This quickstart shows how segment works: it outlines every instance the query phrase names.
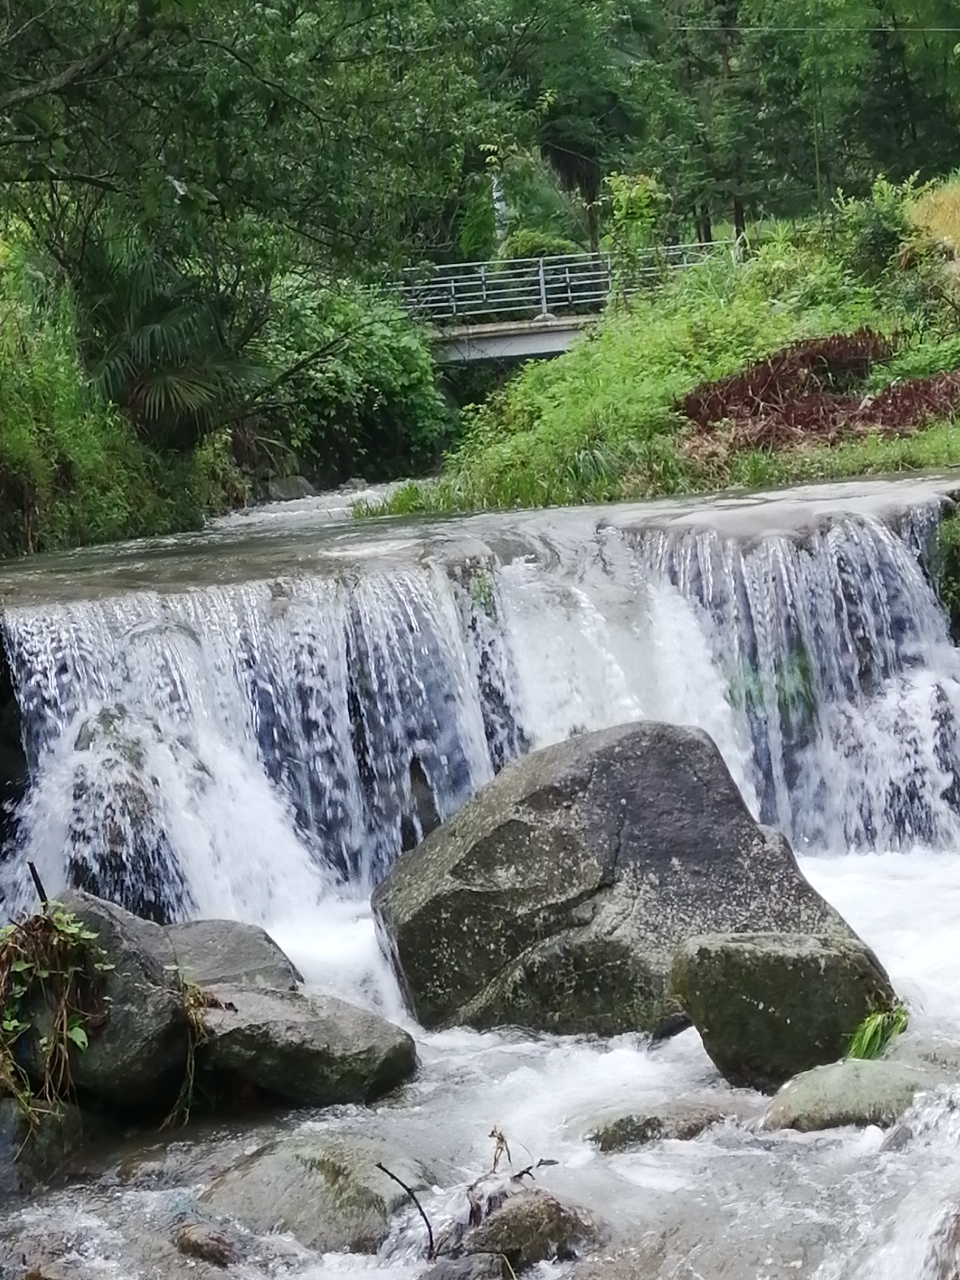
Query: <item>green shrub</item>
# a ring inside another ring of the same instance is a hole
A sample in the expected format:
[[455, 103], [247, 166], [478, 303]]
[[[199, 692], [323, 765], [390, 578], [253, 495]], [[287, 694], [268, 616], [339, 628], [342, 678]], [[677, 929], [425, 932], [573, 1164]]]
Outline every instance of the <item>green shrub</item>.
[[833, 249], [844, 268], [860, 279], [876, 282], [890, 268], [901, 247], [910, 237], [912, 230], [911, 208], [918, 195], [915, 178], [899, 185], [891, 183], [881, 175], [875, 180], [869, 197], [862, 199], [847, 198], [840, 192], [834, 202]]
[[296, 456], [327, 485], [359, 474], [370, 480], [384, 480], [426, 469], [438, 460], [452, 430], [453, 418], [437, 386], [429, 342], [393, 301], [353, 286], [343, 285], [323, 291], [289, 291], [279, 304], [269, 345], [270, 360], [277, 369], [294, 368], [299, 360], [315, 355], [277, 387], [276, 425]]
[[499, 258], [506, 260], [534, 259], [547, 257], [579, 255], [585, 252], [584, 247], [569, 239], [536, 228], [518, 228], [508, 235], [499, 251]]

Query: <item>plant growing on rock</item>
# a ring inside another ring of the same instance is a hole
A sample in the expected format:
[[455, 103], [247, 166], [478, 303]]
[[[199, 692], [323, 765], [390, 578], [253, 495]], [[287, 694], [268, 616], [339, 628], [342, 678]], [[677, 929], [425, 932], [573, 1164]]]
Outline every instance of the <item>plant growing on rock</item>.
[[102, 990], [102, 977], [111, 967], [98, 943], [97, 935], [57, 904], [49, 904], [44, 910], [0, 929], [0, 1096], [11, 1095], [33, 1127], [43, 1113], [57, 1113], [73, 1093], [71, 1056], [88, 1048], [90, 1032], [103, 1023], [107, 1012]]
[[846, 1057], [850, 1059], [875, 1059], [881, 1057], [889, 1043], [906, 1029], [908, 1022], [908, 1015], [905, 1006], [898, 1003], [892, 1009], [873, 1011], [865, 1017], [851, 1039]]

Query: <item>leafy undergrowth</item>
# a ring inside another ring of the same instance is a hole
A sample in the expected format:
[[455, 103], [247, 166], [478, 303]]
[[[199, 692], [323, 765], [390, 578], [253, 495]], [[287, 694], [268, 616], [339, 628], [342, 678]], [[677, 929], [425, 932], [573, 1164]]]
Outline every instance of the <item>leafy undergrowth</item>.
[[55, 1112], [73, 1096], [71, 1055], [87, 1048], [89, 1031], [102, 1023], [107, 1014], [102, 994], [102, 977], [110, 968], [94, 934], [70, 913], [53, 904], [41, 912], [0, 928], [0, 1097], [11, 1096], [32, 1126], [43, 1113]]

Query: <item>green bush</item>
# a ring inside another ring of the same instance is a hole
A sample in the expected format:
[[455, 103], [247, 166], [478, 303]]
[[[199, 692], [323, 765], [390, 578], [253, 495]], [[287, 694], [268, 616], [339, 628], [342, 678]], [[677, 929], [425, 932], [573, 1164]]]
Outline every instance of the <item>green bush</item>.
[[436, 384], [429, 342], [392, 300], [354, 286], [344, 285], [322, 291], [289, 291], [280, 301], [267, 351], [276, 369], [294, 368], [299, 360], [314, 355], [277, 388], [276, 424], [303, 465], [326, 485], [360, 474], [369, 480], [386, 480], [426, 469], [437, 461], [449, 440], [453, 419]]
[[875, 180], [869, 197], [862, 199], [847, 198], [840, 192], [834, 203], [833, 250], [844, 268], [860, 279], [876, 282], [890, 268], [901, 247], [912, 234], [911, 206], [918, 196], [915, 179], [899, 184], [892, 184], [883, 175]]
[[68, 291], [37, 270], [25, 256], [9, 252], [0, 270], [0, 384], [3, 388], [3, 412], [0, 416], [0, 556], [89, 544], [198, 526], [209, 511], [222, 509], [237, 498], [236, 476], [226, 464], [222, 437], [185, 454], [158, 454], [147, 446], [124, 415], [95, 392], [80, 360], [75, 311]]
[[531, 228], [518, 228], [508, 235], [498, 253], [501, 259], [513, 261], [517, 260], [579, 255], [585, 252], [584, 247], [569, 239], [542, 230]]

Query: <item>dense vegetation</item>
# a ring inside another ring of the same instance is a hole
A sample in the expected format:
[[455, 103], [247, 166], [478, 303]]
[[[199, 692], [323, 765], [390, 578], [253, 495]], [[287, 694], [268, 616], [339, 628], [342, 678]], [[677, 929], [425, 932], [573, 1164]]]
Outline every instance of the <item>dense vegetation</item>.
[[951, 372], [960, 364], [956, 277], [946, 248], [924, 227], [911, 227], [919, 205], [909, 185], [897, 189], [881, 179], [869, 199], [845, 202], [830, 225], [782, 227], [738, 264], [721, 259], [667, 281], [662, 288], [611, 306], [599, 324], [565, 356], [553, 362], [529, 365], [501, 391], [468, 413], [465, 434], [437, 482], [407, 485], [382, 508], [394, 512], [485, 508], [601, 501], [792, 482], [943, 465], [960, 460], [960, 428], [952, 422], [960, 406], [960, 376]]
[[[950, 306], [931, 300], [923, 264], [894, 271], [875, 239], [891, 233], [889, 192], [916, 172], [921, 183], [944, 172], [960, 152], [960, 18], [941, 0], [800, 0], [788, 8], [763, 0], [341, 0], [332, 2], [197, 0], [18, 2], [0, 16], [0, 334], [0, 554], [185, 527], [256, 492], [270, 477], [298, 470], [325, 484], [359, 472], [371, 480], [429, 470], [461, 429], [438, 392], [426, 342], [381, 287], [402, 265], [604, 247], [627, 261], [640, 244], [748, 232], [779, 218], [820, 230], [772, 238], [742, 271], [716, 267], [615, 315], [570, 359], [529, 371], [475, 417], [438, 493], [456, 504], [575, 499], [705, 483], [776, 479], [783, 454], [741, 449], [706, 463], [660, 427], [677, 396], [797, 338], [867, 324], [888, 333], [930, 313], [928, 330], [951, 351]], [[896, 441], [858, 436], [803, 464], [812, 473], [848, 466], [850, 453], [885, 457]], [[952, 446], [933, 429], [897, 445], [899, 462], [933, 460]], [[635, 357], [636, 334], [655, 325], [653, 348], [641, 371]], [[854, 260], [836, 245], [860, 217]], [[506, 476], [529, 445], [531, 465]], [[914, 359], [915, 333], [896, 359]], [[882, 171], [894, 186], [870, 191]]]

